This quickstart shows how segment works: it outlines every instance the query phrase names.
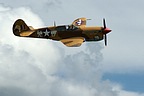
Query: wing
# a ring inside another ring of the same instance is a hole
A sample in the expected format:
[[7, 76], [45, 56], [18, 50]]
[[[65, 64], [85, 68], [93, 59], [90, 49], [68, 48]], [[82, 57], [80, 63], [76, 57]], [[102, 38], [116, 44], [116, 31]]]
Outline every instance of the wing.
[[64, 39], [60, 40], [62, 43], [68, 47], [77, 47], [82, 46], [80, 45], [84, 42], [84, 38], [82, 37], [74, 37], [72, 38]]
[[81, 26], [85, 27], [86, 25], [86, 20], [88, 19], [84, 18], [79, 18], [75, 20], [72, 24], [72, 25], [77, 26]]

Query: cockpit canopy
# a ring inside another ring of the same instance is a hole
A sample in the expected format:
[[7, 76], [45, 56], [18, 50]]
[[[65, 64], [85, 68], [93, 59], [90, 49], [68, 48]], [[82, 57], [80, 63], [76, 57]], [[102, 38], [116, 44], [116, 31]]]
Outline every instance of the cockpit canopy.
[[62, 26], [57, 26], [56, 29], [58, 31], [69, 31], [67, 30], [71, 31], [69, 30], [73, 31], [77, 29], [78, 29], [78, 27], [73, 25], [64, 25]]

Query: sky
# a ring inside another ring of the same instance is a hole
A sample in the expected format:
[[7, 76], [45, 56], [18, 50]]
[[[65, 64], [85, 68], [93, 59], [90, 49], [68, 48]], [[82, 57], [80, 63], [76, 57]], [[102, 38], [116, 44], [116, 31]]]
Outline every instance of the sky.
[[[144, 61], [143, 29], [143, 19], [144, 15], [143, 11], [144, 7], [144, 1], [140, 0], [138, 2], [134, 0], [121, 0], [117, 1], [113, 0], [81, 0], [77, 1], [69, 0], [43, 0], [39, 1], [31, 0], [27, 0], [23, 1], [15, 0], [12, 2], [8, 0], [0, 0], [0, 68], [0, 96], [68, 96], [97, 96], [144, 96], [144, 90], [143, 86], [144, 82]], [[87, 22], [87, 26], [102, 26], [102, 19], [106, 17], [107, 27], [112, 28], [112, 32], [108, 34], [108, 45], [106, 48], [103, 41], [97, 42], [85, 42], [81, 47], [75, 48], [70, 48], [65, 46], [60, 42], [49, 40], [36, 39], [26, 38], [22, 38], [14, 36], [12, 32], [12, 26], [15, 21], [20, 18], [24, 20], [27, 24], [37, 28], [48, 26], [52, 26], [55, 20], [57, 25], [70, 24], [76, 19], [82, 17], [93, 19]]]

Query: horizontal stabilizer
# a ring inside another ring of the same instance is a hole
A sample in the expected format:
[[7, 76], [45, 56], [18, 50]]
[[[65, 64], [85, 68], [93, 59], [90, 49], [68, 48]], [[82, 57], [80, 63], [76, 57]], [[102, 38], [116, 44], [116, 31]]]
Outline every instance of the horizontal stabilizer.
[[30, 30], [34, 30], [35, 29], [31, 26], [28, 26]]

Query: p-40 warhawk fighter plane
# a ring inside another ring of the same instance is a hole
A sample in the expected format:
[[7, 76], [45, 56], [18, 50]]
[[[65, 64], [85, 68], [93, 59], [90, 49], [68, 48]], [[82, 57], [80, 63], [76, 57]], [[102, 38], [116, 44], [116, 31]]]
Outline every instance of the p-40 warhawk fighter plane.
[[14, 35], [22, 37], [28, 37], [37, 38], [50, 39], [58, 41], [60, 41], [65, 45], [69, 47], [79, 47], [83, 42], [88, 41], [99, 41], [104, 39], [105, 43], [105, 46], [107, 46], [107, 33], [108, 33], [112, 31], [110, 29], [106, 27], [106, 23], [104, 18], [103, 21], [103, 27], [87, 27], [86, 25], [86, 21], [89, 19], [83, 18], [78, 18], [70, 25], [66, 25], [56, 26], [55, 22], [54, 25], [55, 26], [42, 28], [36, 29], [35, 29], [31, 26], [27, 26], [25, 22], [21, 19], [19, 19], [14, 23], [13, 27], [13, 31]]

